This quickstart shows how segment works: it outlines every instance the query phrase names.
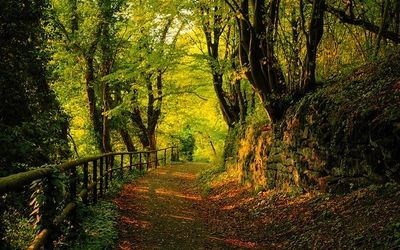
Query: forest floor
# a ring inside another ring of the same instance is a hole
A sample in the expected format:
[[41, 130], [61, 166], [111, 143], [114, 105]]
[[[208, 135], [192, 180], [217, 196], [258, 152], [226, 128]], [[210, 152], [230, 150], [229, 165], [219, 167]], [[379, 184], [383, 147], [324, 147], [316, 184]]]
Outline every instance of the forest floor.
[[197, 178], [198, 174], [210, 166], [206, 164], [192, 163], [190, 164], [178, 164], [154, 170], [124, 186], [123, 191], [113, 200], [119, 208], [120, 216], [119, 227], [119, 241], [115, 249], [262, 249], [397, 249], [400, 245], [400, 188], [395, 185], [373, 186], [344, 195], [312, 194], [290, 197], [286, 194], [270, 191], [255, 193], [251, 188], [236, 184], [233, 180], [213, 183], [212, 188], [206, 193]]

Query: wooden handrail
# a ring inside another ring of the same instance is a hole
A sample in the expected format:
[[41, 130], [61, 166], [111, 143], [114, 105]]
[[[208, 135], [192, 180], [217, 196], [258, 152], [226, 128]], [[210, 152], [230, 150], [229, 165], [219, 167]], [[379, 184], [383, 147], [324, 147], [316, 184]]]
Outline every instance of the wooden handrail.
[[6, 193], [7, 192], [16, 190], [24, 186], [29, 184], [33, 181], [39, 179], [41, 179], [52, 174], [54, 169], [50, 168], [40, 168], [33, 170], [19, 173], [0, 178], [0, 194]]
[[[19, 173], [11, 175], [4, 177], [0, 177], [0, 194], [2, 194], [10, 191], [14, 191], [24, 186], [29, 184], [35, 180], [41, 179], [53, 173], [55, 171], [51, 168], [40, 168], [33, 170]], [[118, 152], [108, 153], [97, 156], [91, 156], [74, 160], [69, 161], [58, 165], [58, 171], [65, 172], [69, 170], [73, 167], [75, 167], [109, 156], [124, 155], [129, 154], [134, 155], [146, 153], [152, 153], [170, 149], [177, 147], [173, 147], [162, 148], [164, 149], [146, 151], [128, 152]]]
[[[51, 227], [42, 229], [36, 236], [29, 249], [39, 249], [44, 245], [49, 243], [47, 239], [53, 230], [50, 228], [58, 227], [71, 214], [73, 219], [76, 215], [77, 202], [76, 199], [81, 199], [86, 206], [90, 203], [96, 203], [99, 196], [102, 197], [104, 193], [108, 188], [108, 183], [112, 181], [114, 171], [119, 170], [122, 177], [124, 169], [132, 170], [133, 166], [142, 170], [145, 163], [147, 169], [153, 166], [157, 167], [161, 160], [166, 166], [167, 162], [167, 150], [171, 150], [170, 160], [171, 162], [179, 159], [179, 149], [175, 146], [171, 146], [166, 148], [148, 151], [130, 152], [115, 152], [73, 160], [51, 167], [45, 167], [10, 175], [5, 177], [0, 177], [0, 195], [9, 192], [19, 191], [24, 187], [36, 180], [40, 180], [46, 177], [50, 178], [57, 173], [63, 173], [69, 176], [69, 197], [64, 208], [59, 215], [52, 219], [53, 222]], [[120, 166], [114, 167], [115, 156], [120, 156]], [[77, 171], [77, 167], [81, 167], [83, 172], [83, 178], [81, 181]], [[164, 152], [164, 158], [159, 158], [158, 152]], [[129, 161], [129, 165], [124, 164], [124, 159]], [[133, 162], [134, 156], [137, 161]], [[90, 199], [89, 193], [93, 194]], [[123, 157], [127, 155], [130, 157]]]

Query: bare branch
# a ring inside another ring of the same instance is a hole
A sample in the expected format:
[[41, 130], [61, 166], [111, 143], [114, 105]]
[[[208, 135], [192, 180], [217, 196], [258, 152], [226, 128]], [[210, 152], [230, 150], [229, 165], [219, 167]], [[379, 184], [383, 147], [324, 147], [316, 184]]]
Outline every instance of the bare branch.
[[[330, 5], [326, 4], [326, 11], [337, 17], [341, 21], [345, 23], [354, 25], [362, 27], [367, 30], [376, 34], [378, 34], [380, 30], [380, 27], [366, 20], [352, 17], [349, 15], [344, 12], [346, 11], [340, 10]], [[382, 32], [382, 37], [388, 39], [397, 44], [400, 44], [400, 36], [394, 32], [386, 30], [385, 32]]]

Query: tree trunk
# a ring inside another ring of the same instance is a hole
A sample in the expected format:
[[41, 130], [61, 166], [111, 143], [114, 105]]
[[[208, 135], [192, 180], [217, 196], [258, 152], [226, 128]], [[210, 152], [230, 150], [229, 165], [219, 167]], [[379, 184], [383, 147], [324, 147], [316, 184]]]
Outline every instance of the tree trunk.
[[119, 129], [119, 132], [122, 139], [125, 145], [127, 151], [130, 152], [135, 152], [137, 151], [134, 145], [131, 137], [129, 133], [126, 129]]
[[[100, 46], [102, 54], [101, 61], [100, 76], [103, 78], [111, 73], [114, 61], [113, 56], [113, 50], [111, 46], [112, 42], [112, 36], [110, 32], [110, 27], [112, 19], [112, 12], [108, 11], [105, 11], [105, 9], [111, 9], [111, 2], [103, 2], [105, 8], [101, 8], [102, 13], [101, 14], [102, 19], [101, 22], [102, 30], [101, 34], [102, 38], [100, 41]], [[100, 79], [101, 83], [102, 100], [102, 111], [101, 115], [102, 121], [102, 152], [107, 153], [112, 151], [110, 131], [110, 121], [107, 113], [110, 109], [110, 104], [111, 100], [109, 82], [103, 79]]]
[[302, 85], [300, 89], [300, 93], [305, 93], [306, 89], [315, 84], [316, 59], [318, 46], [322, 38], [323, 34], [324, 17], [325, 5], [325, 0], [314, 0], [312, 8], [311, 17], [308, 34], [306, 34], [307, 50], [304, 69], [302, 77]]
[[140, 110], [138, 108], [134, 108], [134, 110], [130, 113], [130, 117], [132, 122], [140, 131], [140, 132], [138, 135], [138, 136], [143, 148], [148, 148], [150, 144], [149, 139], [147, 135], [147, 129], [143, 122]]
[[90, 54], [85, 56], [86, 62], [86, 74], [85, 78], [86, 82], [86, 90], [88, 101], [89, 113], [90, 119], [92, 123], [93, 128], [97, 145], [100, 148], [102, 148], [102, 143], [101, 136], [102, 132], [101, 117], [100, 112], [96, 104], [96, 96], [94, 88], [94, 77], [93, 54]]
[[[208, 56], [209, 56], [209, 66], [212, 73], [214, 90], [218, 99], [220, 108], [224, 119], [226, 123], [229, 127], [232, 127], [241, 120], [243, 113], [241, 115], [238, 106], [241, 103], [238, 103], [241, 94], [234, 90], [229, 92], [224, 91], [223, 87], [224, 79], [223, 81], [224, 73], [221, 67], [220, 50], [219, 52], [220, 39], [223, 33], [222, 24], [222, 14], [219, 1], [215, 1], [213, 6], [207, 7], [199, 6], [203, 16], [207, 16], [203, 23], [203, 31], [206, 39]], [[225, 58], [230, 58], [227, 49], [225, 53]], [[227, 36], [230, 37], [231, 28], [230, 30], [229, 28]], [[232, 54], [232, 60], [236, 59]], [[211, 20], [206, 18], [208, 17], [212, 18]]]
[[395, 12], [394, 21], [394, 33], [398, 34], [399, 38], [400, 36], [400, 0], [396, 0], [395, 3], [394, 14]]
[[157, 148], [156, 138], [155, 134], [155, 130], [151, 131], [148, 132], [149, 144], [149, 150], [156, 150]]
[[384, 4], [384, 8], [378, 34], [377, 35], [375, 49], [374, 57], [375, 56], [376, 58], [379, 52], [381, 42], [383, 34], [387, 28], [387, 26], [389, 14], [390, 0], [385, 0]]
[[109, 87], [108, 82], [104, 81], [102, 81], [102, 98], [103, 104], [101, 117], [102, 121], [102, 153], [107, 153], [112, 151], [111, 141], [110, 136], [110, 122], [107, 114], [105, 113], [109, 111]]
[[[239, 54], [242, 67], [247, 69], [246, 76], [260, 98], [270, 118], [273, 122], [277, 120], [281, 119], [286, 108], [285, 104], [282, 97], [285, 93], [285, 80], [274, 51], [274, 38], [278, 21], [279, 6], [280, 0], [274, 0], [270, 3], [269, 8], [265, 8], [265, 0], [255, 1], [241, 0], [240, 11], [244, 18], [236, 18], [240, 33], [240, 49]], [[254, 12], [252, 14], [248, 13], [250, 9]], [[250, 19], [252, 16], [252, 22]]]

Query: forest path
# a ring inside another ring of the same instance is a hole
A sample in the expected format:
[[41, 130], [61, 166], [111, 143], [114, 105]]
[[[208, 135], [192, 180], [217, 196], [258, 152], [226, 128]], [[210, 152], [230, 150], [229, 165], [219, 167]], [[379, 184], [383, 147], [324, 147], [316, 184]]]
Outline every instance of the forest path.
[[179, 164], [163, 167], [150, 171], [143, 177], [137, 179], [125, 186], [120, 194], [114, 201], [119, 208], [120, 212], [118, 249], [229, 249], [258, 248], [256, 243], [242, 241], [234, 237], [238, 227], [228, 210], [221, 209], [208, 199], [201, 196], [201, 190], [196, 179], [198, 173], [210, 166], [206, 164], [192, 163], [190, 164]]
[[239, 184], [228, 176], [220, 181], [214, 181], [206, 196], [202, 197], [202, 189], [200, 183], [196, 178], [198, 173], [211, 166], [205, 164], [192, 163], [188, 164], [179, 164], [158, 168], [124, 186], [123, 190], [113, 201], [119, 208], [119, 241], [115, 249], [129, 250], [134, 249], [266, 249], [400, 249], [400, 185], [390, 184], [379, 186], [373, 186], [342, 195], [310, 193], [292, 197], [287, 193], [272, 190], [260, 192], [255, 196], [254, 189]]

